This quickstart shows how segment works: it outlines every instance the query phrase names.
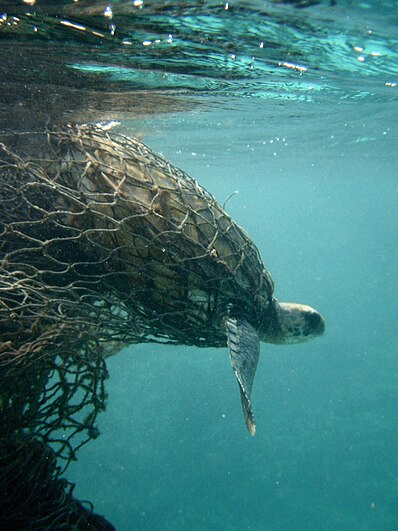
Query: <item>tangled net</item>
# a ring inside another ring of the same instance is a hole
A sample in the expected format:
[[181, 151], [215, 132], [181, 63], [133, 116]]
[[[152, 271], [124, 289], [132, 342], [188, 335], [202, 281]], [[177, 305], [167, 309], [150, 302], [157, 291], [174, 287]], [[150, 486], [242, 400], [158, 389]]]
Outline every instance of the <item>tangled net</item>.
[[[8, 485], [9, 472], [20, 465], [30, 470], [30, 480], [36, 476], [33, 456], [41, 455], [40, 461], [55, 492], [61, 485], [48, 452], [69, 463], [79, 446], [98, 435], [94, 420], [105, 405], [104, 381], [107, 377], [105, 358], [128, 344], [149, 341], [182, 343], [203, 346], [223, 346], [227, 342], [220, 321], [235, 300], [253, 324], [272, 293], [272, 283], [263, 266], [256, 248], [243, 230], [234, 224], [212, 197], [185, 174], [138, 142], [119, 135], [111, 135], [103, 128], [85, 125], [42, 134], [27, 134], [17, 137], [24, 147], [30, 146], [29, 156], [16, 155], [17, 148], [0, 144], [0, 430], [2, 436], [0, 485]], [[73, 499], [66, 490], [63, 499]]]
[[26, 436], [14, 436], [8, 437], [0, 437], [0, 513], [1, 529], [5, 531], [28, 530], [35, 530], [39, 531], [48, 530], [98, 530], [111, 531], [115, 529], [102, 517], [94, 513], [91, 503], [84, 505], [73, 498], [73, 485], [61, 477], [54, 452], [48, 447], [42, 443]]

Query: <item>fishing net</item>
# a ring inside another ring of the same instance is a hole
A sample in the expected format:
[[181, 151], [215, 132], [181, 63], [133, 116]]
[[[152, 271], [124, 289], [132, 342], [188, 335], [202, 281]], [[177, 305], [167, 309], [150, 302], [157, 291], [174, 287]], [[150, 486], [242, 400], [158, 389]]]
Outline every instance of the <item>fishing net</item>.
[[[202, 345], [226, 345], [225, 335], [220, 326], [220, 315], [226, 315], [226, 305], [234, 302], [252, 312], [251, 321], [256, 321], [256, 310], [266, 304], [272, 291], [272, 282], [263, 267], [256, 248], [241, 228], [232, 222], [212, 196], [199, 187], [195, 181], [138, 142], [91, 126], [74, 127], [47, 136], [46, 149], [36, 161], [31, 157], [28, 162], [14, 157], [3, 163], [1, 197], [5, 197], [2, 243], [8, 312], [22, 310], [31, 328], [37, 325], [48, 335], [53, 328], [58, 338], [61, 326], [67, 337], [71, 329], [75, 331], [73, 342], [92, 341], [96, 352], [100, 344], [106, 349], [126, 343], [160, 340]], [[25, 325], [28, 337], [32, 340], [32, 330]], [[15, 335], [8, 339], [13, 346]]]
[[94, 513], [90, 503], [82, 504], [72, 497], [73, 485], [64, 479], [60, 479], [60, 471], [56, 463], [56, 456], [49, 447], [24, 435], [14, 435], [9, 437], [0, 437], [0, 515], [1, 527], [2, 531], [31, 530], [43, 531], [48, 530], [106, 530], [110, 531], [115, 528], [102, 517]]
[[[226, 340], [221, 320], [231, 306], [237, 305], [254, 325], [272, 294], [272, 283], [259, 258], [257, 249], [241, 228], [234, 224], [212, 197], [192, 179], [137, 141], [107, 132], [105, 128], [83, 125], [46, 133], [18, 135], [0, 146], [0, 430], [5, 442], [2, 448], [3, 456], [11, 451], [13, 467], [32, 465], [34, 453], [42, 455], [39, 461], [44, 467], [48, 450], [68, 464], [79, 446], [98, 435], [94, 420], [105, 405], [106, 358], [128, 344], [149, 341], [179, 343], [203, 346], [225, 346]], [[18, 451], [9, 447], [15, 437], [22, 442]], [[35, 476], [33, 465], [27, 476]], [[53, 472], [46, 469], [50, 481]]]

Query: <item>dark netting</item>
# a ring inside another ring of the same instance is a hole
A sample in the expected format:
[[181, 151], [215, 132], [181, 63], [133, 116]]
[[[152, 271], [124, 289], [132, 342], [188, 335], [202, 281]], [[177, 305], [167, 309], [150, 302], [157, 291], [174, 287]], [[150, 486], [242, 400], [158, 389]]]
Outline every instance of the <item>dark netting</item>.
[[72, 497], [73, 485], [60, 477], [60, 472], [56, 464], [56, 456], [49, 447], [26, 436], [15, 435], [10, 437], [0, 437], [0, 515], [1, 527], [2, 531], [33, 530], [41, 531], [48, 530], [106, 530], [110, 531], [114, 529], [102, 516], [93, 513], [91, 504], [79, 502]]
[[9, 198], [3, 203], [2, 246], [6, 318], [0, 325], [10, 331], [10, 313], [24, 311], [24, 329], [9, 334], [8, 340], [15, 353], [6, 347], [1, 359], [16, 359], [20, 347], [15, 339], [25, 332], [29, 338], [38, 341], [53, 328], [58, 338], [62, 327], [67, 338], [72, 328], [77, 345], [87, 340], [107, 347], [156, 339], [198, 345], [225, 345], [226, 341], [220, 322], [228, 304], [244, 306], [251, 322], [258, 320], [258, 309], [267, 304], [272, 288], [272, 282], [264, 269], [256, 248], [242, 229], [232, 222], [212, 196], [199, 187], [195, 181], [138, 142], [122, 136], [108, 134], [103, 129], [87, 126], [76, 127], [48, 135], [47, 150], [35, 161], [31, 157], [29, 163], [4, 153], [1, 197]]
[[30, 452], [50, 451], [69, 462], [80, 445], [97, 435], [95, 420], [105, 403], [104, 381], [107, 375], [104, 359], [127, 344], [148, 341], [171, 342], [202, 346], [225, 346], [226, 340], [222, 319], [234, 306], [256, 327], [272, 294], [272, 282], [259, 257], [257, 249], [242, 229], [236, 225], [211, 196], [192, 179], [139, 142], [94, 126], [70, 126], [62, 130], [40, 134], [19, 135], [0, 145], [0, 426], [5, 442], [5, 456], [14, 437], [21, 442], [22, 461], [30, 463]]

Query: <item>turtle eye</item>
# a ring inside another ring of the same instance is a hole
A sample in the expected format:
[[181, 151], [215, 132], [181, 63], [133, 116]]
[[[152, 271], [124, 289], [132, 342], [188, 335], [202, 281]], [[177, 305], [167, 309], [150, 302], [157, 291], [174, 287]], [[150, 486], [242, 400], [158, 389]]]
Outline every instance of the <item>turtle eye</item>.
[[304, 331], [304, 336], [313, 335], [323, 335], [325, 327], [324, 321], [320, 314], [314, 311], [306, 314], [305, 317], [306, 323], [306, 327]]

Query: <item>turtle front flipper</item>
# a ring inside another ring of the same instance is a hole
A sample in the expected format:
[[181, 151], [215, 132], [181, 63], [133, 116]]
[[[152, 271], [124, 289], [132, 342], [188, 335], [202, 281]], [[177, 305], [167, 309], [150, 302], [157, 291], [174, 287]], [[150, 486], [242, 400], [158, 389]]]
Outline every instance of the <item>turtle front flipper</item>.
[[226, 323], [227, 341], [231, 364], [238, 382], [240, 391], [242, 406], [247, 429], [251, 435], [255, 434], [256, 427], [254, 417], [251, 406], [250, 398], [254, 377], [258, 363], [260, 347], [260, 341], [256, 331], [247, 321], [237, 318], [227, 318], [225, 322]]

